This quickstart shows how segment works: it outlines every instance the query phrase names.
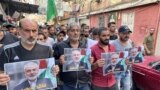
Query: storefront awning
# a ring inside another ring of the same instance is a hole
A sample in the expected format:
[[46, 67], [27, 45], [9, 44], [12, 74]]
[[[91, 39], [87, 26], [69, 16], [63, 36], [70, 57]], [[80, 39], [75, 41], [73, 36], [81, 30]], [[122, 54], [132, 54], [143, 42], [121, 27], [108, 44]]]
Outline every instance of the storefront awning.
[[39, 6], [38, 5], [34, 5], [26, 3], [19, 2], [8, 0], [0, 0], [1, 3], [4, 3], [8, 6], [6, 7], [10, 10], [9, 11], [13, 12], [11, 11], [16, 11], [26, 13], [38, 13], [38, 8]]

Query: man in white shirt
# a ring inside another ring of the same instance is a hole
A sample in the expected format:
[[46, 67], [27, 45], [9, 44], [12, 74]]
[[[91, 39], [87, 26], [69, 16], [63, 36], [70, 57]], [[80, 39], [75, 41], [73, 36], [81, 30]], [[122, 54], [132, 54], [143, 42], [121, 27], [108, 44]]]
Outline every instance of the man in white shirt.
[[46, 38], [45, 44], [51, 47], [53, 46], [55, 42], [53, 38], [49, 37], [49, 32], [47, 28], [42, 28], [42, 32], [45, 34]]

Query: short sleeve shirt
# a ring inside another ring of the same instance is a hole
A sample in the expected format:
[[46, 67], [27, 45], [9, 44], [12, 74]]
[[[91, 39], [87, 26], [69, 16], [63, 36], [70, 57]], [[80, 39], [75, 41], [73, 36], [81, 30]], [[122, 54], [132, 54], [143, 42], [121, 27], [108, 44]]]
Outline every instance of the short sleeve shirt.
[[[105, 76], [103, 76], [103, 74], [102, 67], [98, 67], [98, 68], [92, 71], [92, 83], [97, 86], [102, 87], [110, 87], [116, 83], [115, 77], [113, 73], [109, 74]], [[101, 53], [105, 53], [104, 49], [101, 48], [98, 42], [97, 44], [91, 47], [92, 58], [93, 57], [95, 61], [95, 62], [100, 59], [101, 59]], [[109, 45], [109, 52], [114, 52], [115, 50], [114, 46], [113, 45]]]
[[3, 67], [5, 63], [17, 62], [22, 61], [32, 60], [39, 59], [50, 58], [52, 56], [52, 52], [50, 47], [48, 46], [46, 46], [36, 43], [34, 47], [30, 51], [26, 49], [21, 45], [19, 41], [17, 42], [16, 42], [12, 44], [7, 45], [3, 48], [5, 49], [3, 50], [1, 55], [0, 56], [0, 70], [3, 70]]
[[[32, 50], [29, 50], [31, 51], [25, 49], [20, 43], [19, 41], [17, 42], [15, 42], [15, 43], [4, 46], [4, 50], [3, 50], [1, 55], [0, 56], [0, 70], [4, 70], [4, 64], [7, 63], [15, 62], [24, 61], [32, 60], [41, 59], [48, 58], [52, 57], [52, 51], [50, 47], [48, 46], [46, 46], [36, 43]], [[6, 90], [6, 87], [4, 86], [0, 86], [0, 90]]]
[[147, 48], [150, 50], [154, 49], [153, 48], [153, 43], [154, 39], [152, 35], [151, 37], [150, 35], [146, 37], [145, 36], [144, 43], [145, 45], [146, 43]]

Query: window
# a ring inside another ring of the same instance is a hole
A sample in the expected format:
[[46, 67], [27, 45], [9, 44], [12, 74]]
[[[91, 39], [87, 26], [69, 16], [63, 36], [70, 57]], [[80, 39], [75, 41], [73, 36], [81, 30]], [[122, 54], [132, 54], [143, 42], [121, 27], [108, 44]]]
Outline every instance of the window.
[[105, 16], [104, 15], [100, 15], [98, 18], [98, 27], [105, 27]]
[[131, 13], [122, 13], [122, 25], [127, 25], [131, 30], [133, 33], [134, 25], [134, 14], [135, 16], [134, 12], [129, 12]]

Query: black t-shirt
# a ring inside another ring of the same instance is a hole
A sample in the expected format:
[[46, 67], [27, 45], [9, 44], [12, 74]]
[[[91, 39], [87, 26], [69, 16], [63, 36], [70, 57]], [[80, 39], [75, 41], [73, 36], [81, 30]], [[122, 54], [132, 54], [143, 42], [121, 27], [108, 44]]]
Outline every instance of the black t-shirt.
[[15, 36], [7, 32], [4, 32], [4, 36], [2, 40], [0, 40], [0, 44], [4, 44], [5, 45], [13, 43], [19, 40], [18, 39], [16, 36]]
[[119, 37], [116, 35], [111, 35], [110, 38], [110, 40], [115, 40]]
[[[0, 40], [0, 44], [3, 44], [3, 46], [13, 43], [18, 41], [18, 38], [15, 36], [7, 32], [4, 32], [4, 36], [2, 40]], [[3, 48], [4, 47], [0, 47], [0, 54], [2, 52]]]
[[[36, 43], [32, 50], [29, 50], [31, 51], [25, 49], [20, 43], [19, 41], [17, 42], [15, 42], [15, 43], [4, 46], [4, 50], [3, 50], [1, 55], [0, 56], [0, 70], [4, 70], [4, 65], [5, 63], [16, 62], [23, 61], [32, 60], [41, 59], [48, 58], [52, 57], [52, 51], [50, 47], [48, 46], [46, 46]], [[0, 85], [0, 90], [6, 90], [5, 87], [1, 87]]]

